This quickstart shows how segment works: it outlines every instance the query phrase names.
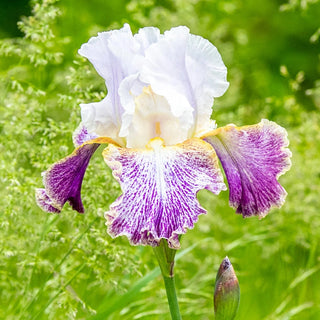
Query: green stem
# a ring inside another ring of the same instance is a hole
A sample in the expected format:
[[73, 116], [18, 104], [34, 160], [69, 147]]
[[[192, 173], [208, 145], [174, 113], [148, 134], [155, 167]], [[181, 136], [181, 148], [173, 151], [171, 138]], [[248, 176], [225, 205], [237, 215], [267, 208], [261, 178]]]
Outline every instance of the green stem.
[[169, 248], [166, 240], [162, 239], [159, 246], [153, 248], [159, 264], [163, 278], [166, 290], [168, 302], [172, 320], [181, 320], [181, 317], [176, 293], [174, 277], [173, 268], [174, 270], [174, 259], [176, 252], [176, 250]]
[[181, 320], [181, 316], [180, 314], [178, 302], [176, 292], [175, 285], [174, 276], [170, 277], [167, 277], [163, 276], [164, 281], [167, 295], [168, 302], [170, 310], [172, 320]]

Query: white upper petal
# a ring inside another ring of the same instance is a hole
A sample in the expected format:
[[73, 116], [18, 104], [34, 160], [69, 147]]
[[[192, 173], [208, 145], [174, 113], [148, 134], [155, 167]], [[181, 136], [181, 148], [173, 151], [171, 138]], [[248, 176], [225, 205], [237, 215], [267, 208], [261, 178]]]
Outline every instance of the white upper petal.
[[134, 35], [134, 39], [138, 41], [140, 43], [141, 47], [141, 53], [143, 53], [144, 55], [145, 50], [152, 44], [157, 42], [162, 36], [159, 29], [154, 27], [147, 27], [139, 29], [139, 33]]
[[81, 116], [83, 125], [85, 126], [89, 133], [94, 133], [99, 136], [110, 137], [121, 145], [123, 142], [119, 135], [119, 127], [113, 122], [114, 115], [113, 113], [112, 102], [109, 95], [101, 101], [92, 103], [84, 104], [80, 104], [81, 110]]
[[[146, 51], [146, 61], [143, 65], [141, 73], [141, 79], [150, 84], [154, 92], [165, 97], [168, 101], [172, 109], [173, 114], [177, 116], [189, 114], [186, 120], [190, 125], [192, 135], [197, 135], [207, 127], [207, 131], [211, 130], [210, 117], [214, 97], [220, 96], [225, 92], [228, 87], [228, 83], [226, 79], [227, 70], [216, 48], [208, 41], [199, 36], [191, 35], [188, 28], [184, 27], [177, 27], [165, 32], [164, 36], [156, 43], [150, 46]], [[206, 124], [202, 123], [204, 118], [206, 119]]]
[[129, 133], [129, 127], [131, 124], [136, 108], [135, 102], [135, 98], [141, 94], [143, 90], [147, 85], [139, 80], [139, 73], [129, 76], [121, 82], [118, 92], [121, 100], [121, 102], [125, 110], [122, 116], [122, 124], [119, 133], [120, 137], [127, 137]]
[[[130, 100], [134, 99], [133, 95], [139, 95], [142, 91], [142, 86], [139, 90], [131, 85], [132, 77], [136, 78], [144, 60], [144, 52], [152, 43], [157, 42], [161, 35], [159, 29], [151, 27], [140, 29], [139, 33], [133, 36], [128, 23], [122, 29], [99, 33], [97, 37], [93, 37], [79, 49], [79, 54], [89, 59], [97, 71], [105, 80], [108, 91], [108, 95], [103, 101], [95, 103], [83, 104], [81, 106], [82, 121], [86, 126], [90, 132], [94, 132], [99, 135], [108, 135], [118, 142], [118, 136], [125, 136], [134, 111], [134, 106]], [[129, 90], [126, 93], [124, 89], [119, 88], [121, 87]], [[121, 92], [121, 98], [119, 94], [119, 89]]]
[[[102, 116], [101, 122], [97, 118], [87, 117], [81, 120], [86, 124], [88, 130], [94, 130], [98, 135], [101, 130], [101, 123], [105, 123], [106, 116], [110, 120], [111, 120], [114, 126], [121, 127], [121, 118], [123, 111], [118, 93], [118, 89], [121, 82], [129, 73], [131, 69], [132, 59], [124, 54], [127, 50], [133, 51], [135, 46], [133, 37], [129, 25], [125, 25], [122, 29], [106, 32], [99, 33], [97, 37], [91, 38], [88, 43], [83, 44], [78, 52], [89, 60], [93, 65], [97, 71], [105, 80], [108, 91], [107, 101], [109, 102], [101, 105], [106, 107], [104, 115], [103, 108], [99, 108], [99, 113], [95, 112], [96, 116]], [[95, 124], [99, 124], [100, 128], [95, 128]]]
[[[208, 41], [199, 36], [191, 35], [187, 27], [175, 27], [161, 35], [159, 29], [151, 27], [141, 28], [137, 35], [132, 35], [129, 25], [126, 24], [122, 29], [100, 33], [80, 48], [79, 53], [89, 59], [99, 73], [105, 80], [108, 90], [108, 96], [101, 102], [82, 105], [82, 121], [90, 132], [94, 132], [99, 135], [108, 135], [116, 141], [126, 139], [127, 146], [140, 146], [145, 143], [144, 137], [154, 138], [155, 130], [154, 124], [160, 122], [162, 137], [167, 144], [181, 142], [185, 139], [203, 134], [216, 126], [210, 119], [213, 98], [220, 96], [224, 93], [228, 86], [226, 79], [226, 69], [216, 48]], [[150, 89], [151, 95], [145, 92], [146, 87]]]
[[211, 44], [208, 40], [196, 35], [190, 34], [188, 39], [188, 43], [186, 53], [186, 67], [193, 90], [197, 100], [201, 99], [201, 92], [205, 91], [213, 97], [218, 97], [224, 94], [230, 84], [226, 81], [227, 70], [216, 47]]
[[146, 51], [145, 55], [146, 59], [141, 71], [141, 80], [151, 85], [152, 89], [155, 93], [165, 97], [168, 101], [174, 115], [178, 117], [185, 113], [189, 113], [189, 125], [193, 124], [192, 115], [192, 104], [195, 104], [193, 94], [191, 89], [187, 72], [185, 66], [185, 54], [189, 30], [185, 27], [179, 27], [177, 28], [173, 28], [169, 31], [165, 32], [164, 36], [158, 42], [151, 45]]
[[[131, 59], [123, 53], [128, 50], [130, 50], [133, 45], [133, 38], [132, 33], [128, 24], [126, 23], [122, 29], [98, 33], [98, 36], [92, 38], [86, 43], [82, 45], [78, 52], [81, 55], [87, 58], [93, 65], [97, 71], [106, 81], [107, 87], [113, 84], [115, 76], [114, 70], [115, 72], [116, 68], [118, 72], [123, 71], [123, 67], [128, 65]], [[123, 61], [121, 60], [126, 60], [129, 62]]]
[[190, 34], [189, 36], [186, 57], [186, 66], [196, 101], [196, 107], [194, 111], [195, 119], [194, 134], [199, 135], [203, 134], [203, 132], [212, 130], [213, 125], [210, 119], [211, 109], [213, 103], [214, 97], [218, 97], [224, 94], [230, 84], [226, 81], [227, 70], [217, 49], [207, 40], [199, 36]]

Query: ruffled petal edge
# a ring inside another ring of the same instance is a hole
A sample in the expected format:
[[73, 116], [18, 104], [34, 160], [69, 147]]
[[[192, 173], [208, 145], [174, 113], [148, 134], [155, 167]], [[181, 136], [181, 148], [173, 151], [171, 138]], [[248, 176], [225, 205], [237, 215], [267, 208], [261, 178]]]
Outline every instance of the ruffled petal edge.
[[272, 207], [281, 207], [285, 200], [287, 193], [277, 180], [283, 174], [291, 168], [291, 159], [292, 154], [288, 148], [289, 143], [286, 130], [272, 121], [263, 119], [259, 124], [241, 127], [230, 125], [217, 129], [201, 137], [213, 146], [221, 162], [228, 181], [230, 192], [230, 205], [236, 208], [236, 212], [241, 214], [245, 217], [256, 215], [263, 217], [268, 214]]
[[123, 194], [110, 206], [110, 210], [104, 214], [107, 220], [108, 232], [113, 238], [123, 235], [127, 236], [132, 245], [147, 245], [156, 246], [162, 238], [167, 239], [170, 247], [176, 249], [180, 247], [179, 235], [185, 233], [188, 229], [192, 229], [200, 214], [207, 213], [199, 204], [196, 195], [200, 189], [207, 189], [216, 194], [226, 189], [215, 152], [208, 143], [196, 138], [190, 139], [178, 145], [165, 147], [161, 138], [155, 138], [150, 141], [149, 146], [145, 149], [127, 149], [110, 145], [104, 150], [103, 155], [108, 166], [112, 169], [114, 177], [120, 183]]

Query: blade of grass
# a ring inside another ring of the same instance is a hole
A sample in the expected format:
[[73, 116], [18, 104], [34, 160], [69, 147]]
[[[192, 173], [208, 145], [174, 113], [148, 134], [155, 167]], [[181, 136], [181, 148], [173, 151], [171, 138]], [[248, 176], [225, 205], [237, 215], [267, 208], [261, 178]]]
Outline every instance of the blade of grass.
[[234, 241], [229, 244], [225, 247], [225, 251], [229, 252], [230, 251], [237, 247], [239, 247], [247, 245], [248, 243], [260, 241], [273, 238], [275, 238], [279, 235], [276, 233], [263, 233], [261, 234], [257, 234], [249, 235], [249, 237], [246, 235], [241, 238]]
[[317, 266], [313, 268], [304, 272], [300, 275], [295, 278], [291, 283], [289, 287], [290, 290], [294, 289], [294, 288], [309, 277], [315, 273], [320, 270], [320, 266]]
[[295, 316], [301, 312], [307, 309], [308, 309], [312, 308], [314, 304], [311, 302], [307, 302], [303, 304], [293, 308], [284, 314], [280, 319], [281, 320], [288, 320]]
[[[266, 318], [268, 319], [273, 319], [279, 317], [280, 315], [284, 310], [292, 299], [293, 292], [292, 292], [294, 288], [318, 271], [320, 270], [320, 266], [317, 266], [304, 272], [295, 278], [291, 283], [289, 287], [290, 290], [287, 292], [289, 293], [276, 309], [271, 315]], [[300, 312], [304, 310], [306, 305], [308, 306], [311, 303], [309, 302], [302, 304], [297, 307], [292, 309], [284, 314], [281, 319], [288, 319], [292, 316], [296, 314], [295, 312]], [[303, 306], [301, 311], [299, 311], [301, 307], [302, 306]], [[307, 308], [311, 308], [312, 306], [311, 307], [307, 307]], [[294, 312], [293, 314], [291, 313]]]

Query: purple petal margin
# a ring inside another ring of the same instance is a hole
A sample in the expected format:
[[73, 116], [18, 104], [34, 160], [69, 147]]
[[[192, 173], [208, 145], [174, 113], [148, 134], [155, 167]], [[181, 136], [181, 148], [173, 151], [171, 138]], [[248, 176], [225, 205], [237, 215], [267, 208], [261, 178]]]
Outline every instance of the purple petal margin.
[[217, 129], [202, 138], [213, 146], [221, 162], [227, 177], [230, 191], [230, 205], [236, 208], [236, 212], [241, 214], [245, 217], [256, 215], [264, 217], [273, 206], [279, 207], [284, 203], [287, 193], [277, 180], [279, 176], [286, 172], [290, 168], [291, 164], [290, 158], [291, 154], [290, 150], [286, 148], [289, 144], [286, 130], [275, 123], [264, 119], [259, 124], [250, 126], [238, 127], [231, 125]]
[[[63, 206], [68, 201], [74, 210], [83, 213], [84, 209], [81, 198], [81, 188], [84, 175], [90, 160], [93, 154], [102, 143], [113, 143], [117, 145], [114, 141], [109, 138], [101, 137], [87, 141], [76, 149], [72, 154], [52, 165], [48, 170], [43, 173], [43, 177], [44, 189], [36, 189], [36, 199], [38, 206], [47, 212], [57, 213], [61, 212]], [[78, 131], [79, 136], [73, 138], [76, 145], [86, 138], [91, 137], [86, 131], [84, 127]]]
[[152, 139], [146, 149], [132, 149], [120, 148], [110, 145], [104, 150], [103, 155], [106, 162], [113, 171], [113, 175], [120, 183], [123, 193], [110, 207], [110, 211], [105, 213], [108, 227], [108, 233], [113, 237], [124, 235], [128, 237], [132, 245], [158, 245], [161, 238], [167, 239], [170, 247], [176, 249], [180, 247], [178, 236], [185, 233], [189, 229], [193, 228], [194, 224], [198, 219], [198, 215], [206, 213], [199, 203], [196, 197], [197, 192], [202, 189], [207, 189], [216, 194], [226, 189], [215, 152], [210, 145], [200, 139], [190, 139], [179, 145], [164, 147], [162, 138]]

